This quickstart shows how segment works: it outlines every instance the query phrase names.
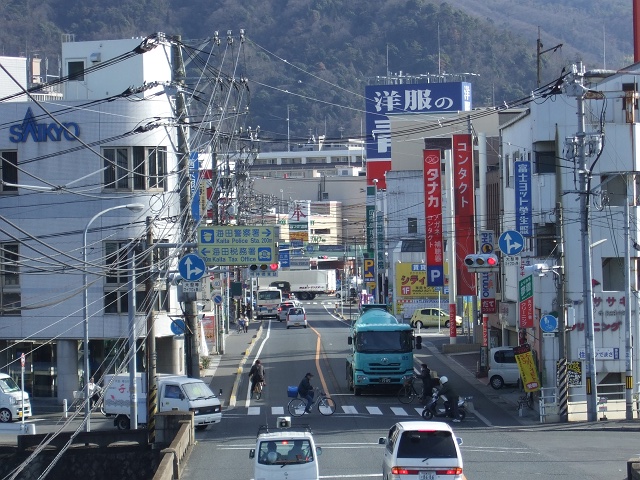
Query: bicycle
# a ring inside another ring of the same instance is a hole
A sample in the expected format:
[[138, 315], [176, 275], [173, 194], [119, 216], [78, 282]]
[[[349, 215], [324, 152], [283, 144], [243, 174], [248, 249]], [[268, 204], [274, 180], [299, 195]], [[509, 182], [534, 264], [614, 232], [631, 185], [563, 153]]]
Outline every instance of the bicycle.
[[525, 407], [525, 406], [529, 408], [529, 409], [533, 409], [533, 394], [532, 392], [528, 392], [521, 396], [518, 400], [518, 405], [517, 410], [519, 411]]
[[[314, 390], [316, 393], [314, 400], [309, 407], [310, 410], [317, 406], [319, 412], [323, 415], [327, 416], [331, 415], [335, 412], [336, 406], [335, 402], [323, 392], [317, 388]], [[296, 397], [291, 400], [288, 405], [288, 412], [293, 416], [298, 417], [304, 415], [306, 407], [306, 400], [299, 397]]]
[[256, 382], [254, 389], [252, 393], [252, 397], [253, 399], [254, 395], [256, 400], [260, 400], [263, 388], [264, 388], [264, 381], [260, 381], [262, 382]]
[[411, 377], [405, 380], [403, 385], [398, 392], [397, 396], [399, 401], [404, 404], [408, 404], [412, 403], [415, 398], [420, 398], [422, 394], [416, 390], [415, 383], [416, 377]]

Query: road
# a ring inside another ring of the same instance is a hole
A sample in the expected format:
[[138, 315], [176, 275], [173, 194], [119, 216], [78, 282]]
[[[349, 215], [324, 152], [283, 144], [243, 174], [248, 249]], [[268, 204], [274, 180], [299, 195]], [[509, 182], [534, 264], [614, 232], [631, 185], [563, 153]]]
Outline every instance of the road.
[[[329, 392], [337, 404], [336, 414], [329, 417], [322, 416], [316, 411], [292, 422], [303, 422], [312, 428], [317, 443], [324, 450], [319, 459], [321, 479], [381, 478], [382, 448], [377, 441], [396, 421], [420, 419], [418, 405], [401, 405], [393, 394], [366, 394], [356, 398], [348, 391], [345, 379], [345, 356], [347, 352], [347, 323], [330, 315], [326, 305], [306, 305], [309, 329], [289, 329], [275, 320], [266, 325], [252, 353], [251, 362], [257, 355], [266, 367], [266, 387], [260, 401], [247, 401], [248, 382], [242, 379], [235, 408], [225, 410], [222, 423], [196, 434], [198, 442], [189, 459], [184, 478], [190, 480], [229, 480], [253, 478], [253, 465], [248, 452], [254, 446], [258, 426], [266, 424], [274, 428], [277, 416], [286, 415], [287, 385], [297, 385], [306, 372], [314, 373], [313, 383]], [[438, 354], [437, 345], [449, 339], [427, 331], [423, 336], [426, 348], [417, 352], [416, 366], [425, 360], [434, 371], [446, 373], [462, 395], [473, 395], [474, 410], [463, 423], [453, 428], [463, 440], [462, 450], [466, 478], [476, 480], [510, 480], [514, 478], [595, 479], [626, 479], [626, 460], [640, 454], [636, 441], [637, 431], [604, 431], [585, 425], [522, 425], [513, 411], [506, 411], [491, 400], [497, 394], [491, 388], [452, 366], [448, 357]]]

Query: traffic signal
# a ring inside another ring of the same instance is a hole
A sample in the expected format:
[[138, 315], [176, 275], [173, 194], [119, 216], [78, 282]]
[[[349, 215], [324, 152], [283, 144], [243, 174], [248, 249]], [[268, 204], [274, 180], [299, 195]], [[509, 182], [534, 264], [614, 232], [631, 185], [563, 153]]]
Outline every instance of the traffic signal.
[[279, 267], [279, 264], [277, 263], [273, 263], [269, 265], [270, 270], [273, 271], [277, 271]]
[[253, 264], [248, 266], [249, 274], [257, 274], [255, 275], [262, 274], [268, 272], [276, 272], [279, 267], [279, 263], [272, 263], [270, 264]]
[[466, 256], [464, 262], [469, 272], [489, 272], [498, 270], [499, 262], [498, 258], [495, 254], [492, 253], [488, 254], [471, 254]]

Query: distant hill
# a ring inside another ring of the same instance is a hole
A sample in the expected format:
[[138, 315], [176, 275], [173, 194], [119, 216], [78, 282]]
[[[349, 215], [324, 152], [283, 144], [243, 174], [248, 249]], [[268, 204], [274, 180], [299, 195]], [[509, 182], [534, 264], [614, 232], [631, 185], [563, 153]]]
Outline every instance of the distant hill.
[[[620, 68], [632, 62], [631, 0], [481, 0], [451, 0], [446, 3], [424, 0], [187, 0], [180, 2], [165, 0], [53, 0], [4, 0], [0, 5], [0, 39], [3, 55], [39, 55], [48, 60], [48, 73], [56, 73], [61, 34], [72, 33], [77, 41], [145, 36], [158, 30], [169, 35], [181, 34], [183, 41], [207, 38], [219, 30], [224, 47], [227, 29], [236, 37], [242, 27], [247, 33], [236, 74], [248, 76], [252, 99], [247, 125], [260, 125], [263, 137], [285, 140], [288, 126], [292, 139], [325, 133], [332, 138], [359, 136], [362, 129], [364, 86], [388, 75], [438, 75], [446, 80], [464, 78], [473, 83], [474, 106], [490, 106], [526, 96], [536, 87], [536, 40], [539, 25], [544, 49], [563, 42], [561, 51], [543, 55], [542, 84], [558, 77], [563, 66], [581, 58], [591, 67]], [[238, 42], [227, 53], [238, 56]], [[231, 66], [226, 57], [224, 70]]]

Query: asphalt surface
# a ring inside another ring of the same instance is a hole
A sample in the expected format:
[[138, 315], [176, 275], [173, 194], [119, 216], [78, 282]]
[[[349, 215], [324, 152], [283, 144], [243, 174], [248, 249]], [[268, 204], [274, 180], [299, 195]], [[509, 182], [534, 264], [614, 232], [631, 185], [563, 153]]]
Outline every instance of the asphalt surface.
[[[250, 322], [247, 333], [237, 333], [235, 325], [231, 324], [231, 333], [225, 337], [224, 348], [221, 353], [210, 353], [208, 368], [200, 371], [201, 377], [219, 398], [224, 411], [235, 408], [237, 391], [241, 381], [246, 387], [253, 349], [263, 333], [263, 321], [254, 320]], [[594, 422], [550, 423], [542, 423], [535, 403], [533, 409], [517, 410], [518, 398], [524, 393], [516, 388], [505, 388], [496, 391], [490, 388], [484, 388], [485, 396], [494, 404], [514, 417], [514, 412], [519, 412], [515, 416], [518, 423], [524, 426], [538, 426], [571, 428], [604, 429], [636, 429], [640, 432], [640, 422], [636, 420], [610, 420]], [[488, 378], [478, 377], [477, 370], [480, 359], [479, 351], [443, 354], [426, 336], [422, 336], [429, 353], [445, 361], [448, 367], [456, 370], [463, 380], [474, 386], [488, 385]], [[63, 418], [63, 409], [56, 399], [46, 399], [34, 398], [32, 402], [32, 411], [36, 417], [50, 420], [59, 421]], [[103, 418], [101, 414], [95, 412], [92, 417]], [[459, 337], [458, 342], [463, 343], [467, 340], [463, 337]]]

